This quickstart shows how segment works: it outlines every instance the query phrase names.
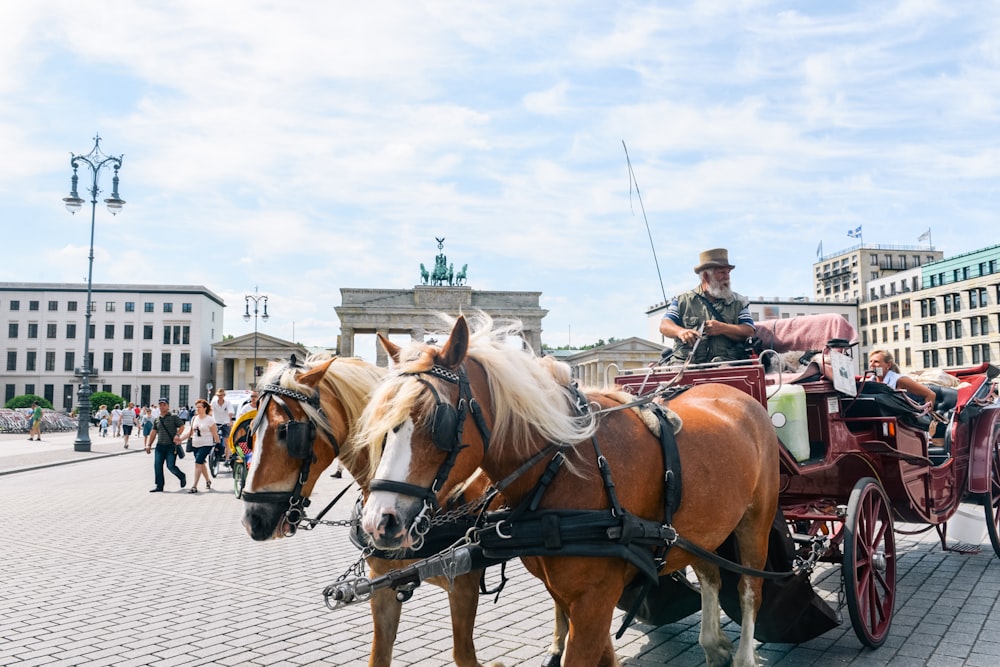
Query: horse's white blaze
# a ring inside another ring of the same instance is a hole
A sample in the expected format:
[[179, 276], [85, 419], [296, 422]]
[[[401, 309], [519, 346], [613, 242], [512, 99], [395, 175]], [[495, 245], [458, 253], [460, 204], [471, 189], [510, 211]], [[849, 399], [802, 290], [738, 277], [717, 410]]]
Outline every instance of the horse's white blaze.
[[[260, 438], [254, 436], [253, 441], [254, 443], [251, 463], [259, 462], [261, 454], [263, 434], [268, 431], [268, 423], [265, 413], [260, 416], [260, 423], [256, 433], [262, 434]], [[245, 485], [248, 490], [253, 489], [254, 479], [254, 474], [257, 468], [257, 465], [251, 465], [247, 473], [247, 477]]]
[[[388, 434], [384, 450], [375, 474], [376, 479], [406, 482], [410, 467], [411, 455], [411, 437], [415, 428], [411, 419], [407, 419], [403, 424]], [[365, 506], [364, 517], [364, 527], [371, 532], [378, 524], [383, 514], [387, 512], [394, 513], [398, 494], [390, 491], [372, 491]]]

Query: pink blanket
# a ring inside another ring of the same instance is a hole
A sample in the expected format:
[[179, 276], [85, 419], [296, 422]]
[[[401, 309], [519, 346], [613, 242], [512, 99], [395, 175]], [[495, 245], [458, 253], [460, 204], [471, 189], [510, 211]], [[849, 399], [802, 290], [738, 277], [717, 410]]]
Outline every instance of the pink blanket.
[[840, 314], [820, 314], [773, 320], [757, 323], [756, 336], [760, 338], [765, 349], [773, 349], [778, 352], [816, 350], [823, 350], [829, 339], [840, 338], [854, 343], [857, 339], [857, 333], [853, 326]]

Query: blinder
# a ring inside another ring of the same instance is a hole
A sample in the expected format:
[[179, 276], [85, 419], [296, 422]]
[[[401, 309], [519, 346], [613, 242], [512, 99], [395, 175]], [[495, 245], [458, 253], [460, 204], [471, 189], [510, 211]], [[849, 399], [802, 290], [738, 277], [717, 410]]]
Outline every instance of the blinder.
[[466, 411], [466, 401], [463, 396], [459, 399], [457, 408], [449, 403], [443, 402], [434, 386], [422, 378], [417, 379], [429, 388], [433, 395], [436, 405], [431, 422], [431, 434], [433, 443], [438, 450], [447, 453], [457, 452], [460, 448], [460, 439]]
[[305, 459], [313, 457], [313, 444], [316, 437], [316, 425], [310, 421], [302, 421], [292, 420], [278, 426], [278, 438], [284, 437], [285, 446], [289, 456], [296, 459]]

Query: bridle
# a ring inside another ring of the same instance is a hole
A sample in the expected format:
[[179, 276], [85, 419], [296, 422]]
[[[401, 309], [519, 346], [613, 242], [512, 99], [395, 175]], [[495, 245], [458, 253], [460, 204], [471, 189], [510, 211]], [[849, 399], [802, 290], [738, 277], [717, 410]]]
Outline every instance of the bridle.
[[[432, 510], [440, 509], [437, 496], [447, 480], [461, 450], [468, 446], [461, 443], [465, 420], [470, 413], [483, 441], [484, 457], [488, 451], [491, 433], [487, 425], [480, 405], [473, 395], [463, 364], [456, 372], [435, 364], [429, 370], [403, 373], [403, 375], [413, 376], [430, 390], [436, 403], [431, 423], [431, 436], [434, 447], [447, 454], [429, 487], [391, 480], [372, 479], [368, 487], [373, 491], [387, 491], [422, 499]], [[423, 375], [430, 375], [457, 386], [459, 395], [457, 405], [444, 402], [436, 388]]]
[[[257, 415], [251, 426], [250, 437], [255, 437], [271, 400], [288, 416], [288, 421], [277, 426], [277, 437], [284, 440], [289, 458], [302, 460], [294, 488], [289, 492], [243, 492], [242, 499], [248, 502], [272, 504], [282, 506], [287, 504], [285, 515], [287, 526], [286, 536], [293, 535], [305, 517], [305, 509], [310, 503], [309, 498], [302, 495], [302, 488], [308, 480], [311, 466], [316, 459], [313, 448], [317, 430], [323, 433], [332, 446], [336, 457], [340, 457], [340, 447], [323, 413], [317, 391], [310, 395], [273, 384], [267, 384], [259, 389], [260, 397]], [[312, 407], [321, 420], [319, 427], [308, 411], [304, 411], [307, 420], [296, 420], [282, 397], [298, 401]], [[294, 359], [290, 367], [295, 366]]]

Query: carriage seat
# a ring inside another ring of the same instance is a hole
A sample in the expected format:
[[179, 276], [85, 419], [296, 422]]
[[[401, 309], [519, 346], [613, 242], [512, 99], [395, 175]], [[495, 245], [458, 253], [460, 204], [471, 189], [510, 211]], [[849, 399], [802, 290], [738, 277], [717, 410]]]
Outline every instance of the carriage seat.
[[927, 431], [931, 421], [929, 417], [918, 415], [908, 401], [903, 397], [902, 393], [880, 383], [861, 381], [859, 385], [858, 396], [854, 399], [847, 400], [844, 416], [850, 418], [889, 417], [895, 417], [899, 423], [921, 431]]

